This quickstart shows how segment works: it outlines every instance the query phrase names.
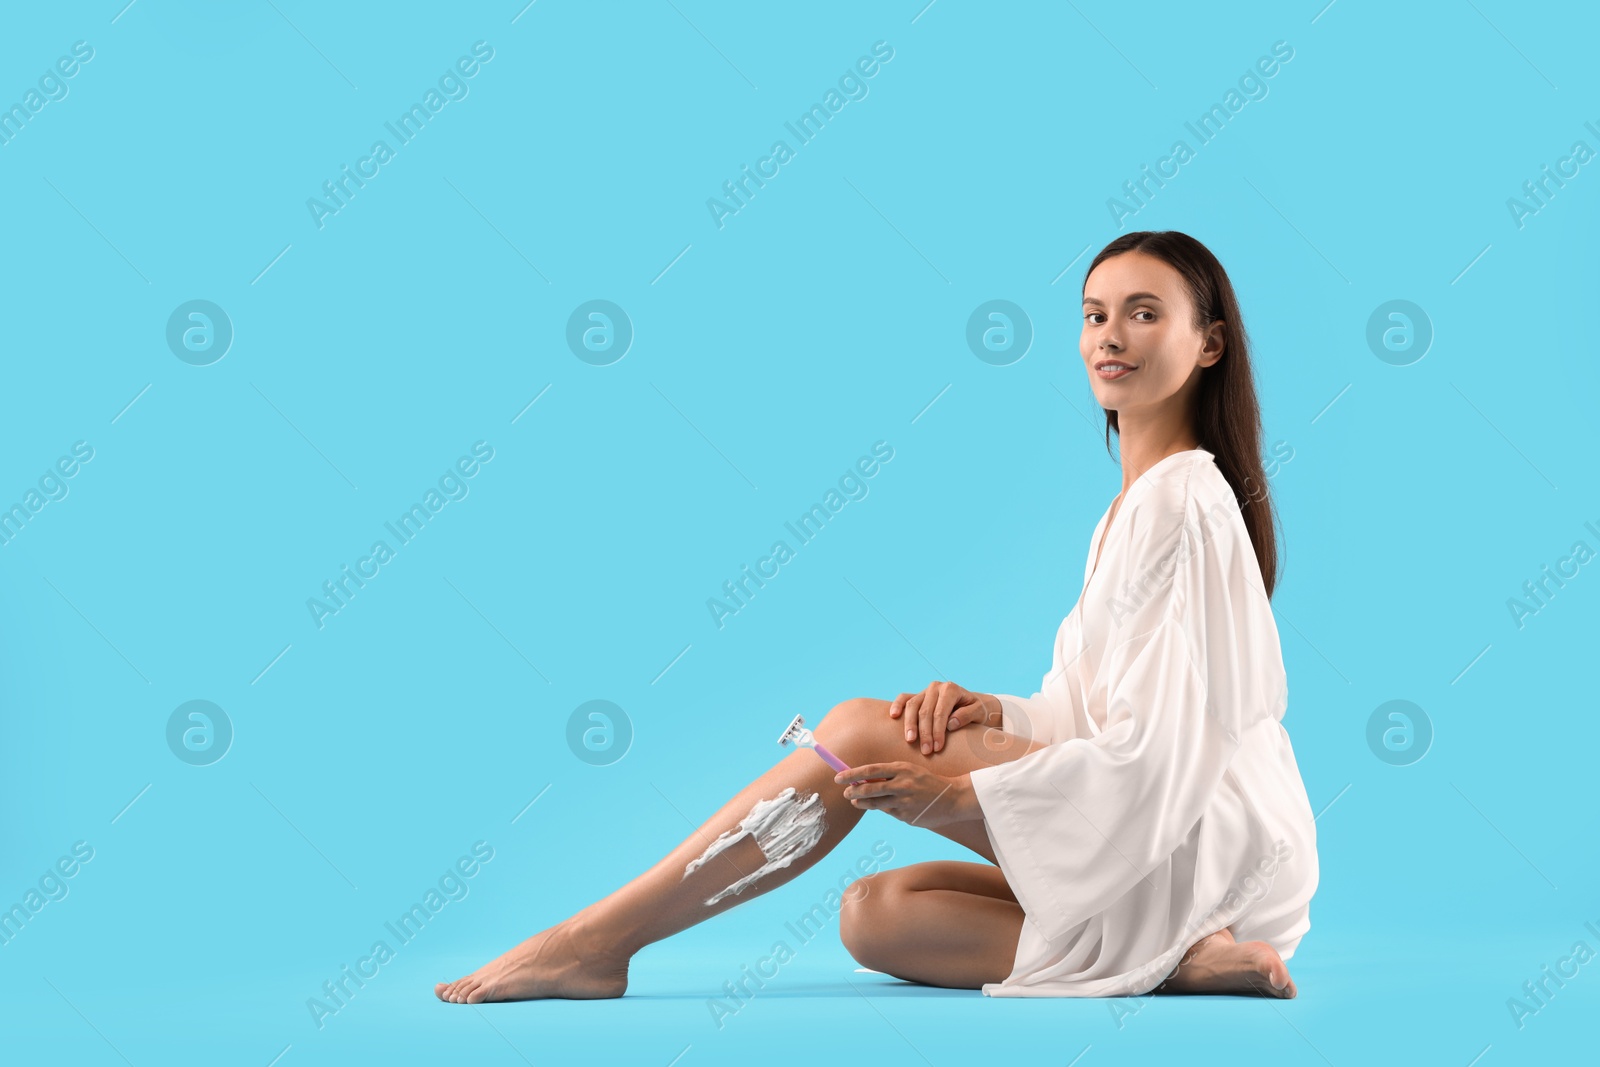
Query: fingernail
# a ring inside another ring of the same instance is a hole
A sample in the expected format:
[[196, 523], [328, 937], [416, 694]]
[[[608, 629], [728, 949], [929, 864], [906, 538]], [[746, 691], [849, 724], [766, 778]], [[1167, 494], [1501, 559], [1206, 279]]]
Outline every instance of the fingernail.
[[906, 733], [906, 740], [910, 741], [914, 739], [914, 735], [913, 731], [909, 730]]

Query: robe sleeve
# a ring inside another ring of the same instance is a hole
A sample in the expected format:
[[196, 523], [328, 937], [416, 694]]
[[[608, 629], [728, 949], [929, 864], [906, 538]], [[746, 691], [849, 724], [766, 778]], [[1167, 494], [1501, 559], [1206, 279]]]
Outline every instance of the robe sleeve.
[[1055, 740], [1055, 712], [1043, 689], [1030, 697], [1008, 694], [992, 694], [1000, 700], [1002, 709], [1001, 728], [1007, 733], [1030, 739], [1035, 743], [1049, 745]]
[[[995, 693], [1001, 704], [1002, 712], [1001, 728], [1008, 733], [1030, 739], [1035, 744], [1048, 745], [1059, 739], [1057, 725], [1060, 682], [1063, 676], [1060, 635], [1058, 630], [1051, 671], [1042, 678], [1040, 690], [1031, 696]], [[1057, 696], [1051, 697], [1052, 690], [1056, 691]]]
[[1276, 628], [1236, 501], [1201, 509], [1191, 497], [1186, 479], [1158, 491], [1131, 521], [1126, 585], [1095, 587], [1086, 594], [1102, 598], [1112, 623], [1098, 670], [1108, 678], [1105, 729], [1091, 737], [1071, 737], [1011, 761], [971, 771], [970, 777], [997, 860], [1025, 912], [1049, 940], [1059, 938], [1124, 895], [1171, 856], [1204, 812], [1246, 730], [1265, 718], [1281, 718], [1287, 693]]
[[1072, 735], [1070, 720], [1071, 699], [1067, 689], [1067, 676], [1063, 659], [1063, 634], [1071, 617], [1058, 626], [1053, 645], [1051, 670], [1042, 678], [1040, 689], [1031, 696], [997, 693], [991, 694], [1000, 700], [1002, 711], [1001, 728], [1006, 732], [1030, 740], [1033, 745], [1049, 745]]
[[1062, 635], [1069, 621], [1064, 619], [1057, 631], [1053, 645], [1051, 670], [1041, 680], [1040, 690], [1030, 696], [999, 693], [992, 694], [1000, 700], [1002, 709], [1001, 727], [1005, 732], [1028, 739], [1035, 745], [1048, 745], [1072, 736], [1071, 715], [1071, 698], [1069, 694], [1066, 667], [1064, 663]]

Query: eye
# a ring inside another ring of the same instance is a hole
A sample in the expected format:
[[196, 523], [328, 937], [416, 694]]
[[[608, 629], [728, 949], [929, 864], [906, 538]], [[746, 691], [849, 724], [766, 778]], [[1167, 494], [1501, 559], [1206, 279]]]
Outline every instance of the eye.
[[1141, 309], [1135, 314], [1147, 314], [1151, 316], [1151, 320], [1146, 320], [1149, 321], [1153, 320], [1155, 316], [1154, 312], [1147, 309]]
[[[1086, 319], [1092, 319], [1095, 315], [1100, 314], [1095, 312], [1089, 312], [1084, 315]], [[1091, 323], [1092, 324], [1098, 324], [1096, 323]]]

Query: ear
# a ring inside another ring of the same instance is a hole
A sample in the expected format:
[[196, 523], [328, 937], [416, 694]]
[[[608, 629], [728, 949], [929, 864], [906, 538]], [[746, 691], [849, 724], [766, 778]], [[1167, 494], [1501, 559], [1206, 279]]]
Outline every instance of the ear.
[[1225, 344], [1224, 340], [1225, 324], [1221, 319], [1208, 326], [1197, 365], [1201, 367], [1212, 367], [1223, 357]]

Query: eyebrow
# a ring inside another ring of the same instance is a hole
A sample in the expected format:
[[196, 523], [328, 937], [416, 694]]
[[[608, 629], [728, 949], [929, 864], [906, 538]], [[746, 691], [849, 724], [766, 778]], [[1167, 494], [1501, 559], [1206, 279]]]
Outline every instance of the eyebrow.
[[[1141, 300], [1149, 300], [1159, 303], [1163, 302], [1159, 297], [1154, 294], [1146, 292], [1130, 294], [1125, 301], [1127, 303], [1132, 303]], [[1104, 302], [1094, 297], [1087, 296], [1083, 298], [1083, 304], [1093, 304], [1101, 306], [1105, 306]]]

